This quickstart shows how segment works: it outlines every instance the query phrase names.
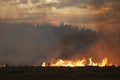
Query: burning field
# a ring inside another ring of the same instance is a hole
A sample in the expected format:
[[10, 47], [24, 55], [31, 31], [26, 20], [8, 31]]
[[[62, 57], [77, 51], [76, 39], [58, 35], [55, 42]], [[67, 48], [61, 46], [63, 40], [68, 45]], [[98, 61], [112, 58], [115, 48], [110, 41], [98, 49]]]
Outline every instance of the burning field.
[[76, 27], [74, 26], [61, 24], [57, 26], [51, 24], [47, 24], [39, 25], [25, 23], [17, 24], [7, 24], [1, 23], [0, 30], [0, 66], [4, 65], [13, 66], [26, 65], [30, 65], [41, 66], [43, 62], [43, 66], [68, 66], [72, 67], [77, 66], [99, 66], [101, 67], [106, 66], [110, 66], [114, 65], [116, 66], [120, 64], [119, 60], [120, 56], [120, 50], [119, 52], [120, 44], [120, 28], [118, 27], [108, 27], [110, 28], [102, 27], [90, 28], [86, 26]]
[[96, 66], [100, 67], [111, 66], [116, 66], [117, 68], [118, 65], [112, 63], [108, 63], [108, 59], [106, 56], [101, 62], [97, 63], [92, 61], [92, 58], [89, 58], [88, 61], [89, 60], [87, 64], [87, 60], [88, 59], [84, 59], [80, 60], [64, 60], [60, 59], [58, 60], [54, 63], [49, 64], [48, 62], [48, 66], [45, 62], [43, 62], [42, 67], [48, 67], [46, 66], [55, 67], [80, 67], [85, 66], [83, 67], [88, 66]]
[[0, 80], [120, 80], [120, 0], [0, 0]]
[[1, 23], [0, 30], [0, 80], [34, 80], [32, 79], [39, 80], [57, 80], [55, 79], [62, 80], [120, 80], [120, 66], [119, 68], [120, 63], [119, 58], [120, 60], [120, 50], [119, 52], [120, 44], [120, 28], [118, 27], [114, 28], [114, 27], [109, 28], [101, 27], [94, 28], [84, 27], [76, 27], [69, 25], [59, 24], [61, 25], [57, 26], [50, 24], [38, 25], [25, 23], [23, 24], [5, 24]]
[[1, 32], [0, 39], [0, 66], [5, 65], [12, 66], [27, 65], [32, 66], [30, 65], [41, 66], [68, 66], [72, 67], [79, 66], [101, 66], [99, 67], [108, 66], [113, 66], [111, 65], [117, 66], [120, 64], [119, 60], [120, 56], [119, 54], [120, 40], [120, 28], [118, 27], [113, 27], [109, 28], [103, 27], [97, 27], [96, 29], [87, 27], [80, 27], [80, 28], [69, 25], [59, 24], [61, 25], [57, 26], [50, 24], [38, 25], [23, 23], [25, 24], [7, 24], [1, 23], [0, 26], [0, 34]]

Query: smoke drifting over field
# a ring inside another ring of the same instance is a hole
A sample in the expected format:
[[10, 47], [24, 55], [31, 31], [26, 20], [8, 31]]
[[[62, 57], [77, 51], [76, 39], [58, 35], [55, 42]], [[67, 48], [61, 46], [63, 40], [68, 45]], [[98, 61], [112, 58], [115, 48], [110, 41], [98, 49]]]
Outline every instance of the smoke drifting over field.
[[[91, 51], [92, 54], [96, 54], [96, 56], [103, 57], [104, 56], [108, 56], [108, 57], [110, 60], [111, 61], [115, 63], [116, 63], [120, 64], [119, 60], [120, 56], [119, 52], [120, 54], [119, 48], [120, 50], [120, 27], [118, 26], [108, 26], [110, 27], [103, 25], [105, 26], [98, 27], [98, 28], [101, 33], [101, 35], [98, 41], [93, 45], [91, 46], [94, 46], [90, 48], [90, 51], [87, 52], [90, 52]], [[96, 51], [98, 52], [95, 52]]]
[[86, 57], [92, 57], [97, 61], [102, 60], [100, 59], [106, 56], [111, 60], [109, 61], [111, 61], [115, 63], [120, 64], [119, 60], [120, 56], [119, 52], [120, 46], [120, 28], [118, 27], [97, 27], [97, 31], [93, 30], [90, 28], [76, 28], [69, 25], [51, 26], [53, 25], [47, 24], [42, 25], [24, 24], [0, 24], [0, 64], [8, 64], [13, 65], [11, 64], [17, 65], [21, 64], [21, 65], [37, 63], [41, 63], [44, 61], [49, 62], [53, 60], [55, 60], [59, 58], [66, 59], [72, 59]]

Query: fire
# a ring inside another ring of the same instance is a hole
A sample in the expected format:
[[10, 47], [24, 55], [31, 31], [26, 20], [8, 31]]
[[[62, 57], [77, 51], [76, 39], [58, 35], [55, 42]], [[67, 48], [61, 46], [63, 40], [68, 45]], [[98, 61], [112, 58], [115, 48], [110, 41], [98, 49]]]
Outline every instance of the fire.
[[86, 59], [85, 61], [84, 59], [82, 60], [73, 61], [69, 60], [64, 60], [60, 59], [55, 63], [53, 63], [49, 66], [62, 66], [67, 67], [68, 66], [72, 67], [79, 66], [84, 66], [85, 64]]
[[45, 67], [46, 65], [45, 61], [44, 63], [43, 61], [42, 67]]
[[[55, 67], [61, 67], [59, 66], [64, 67], [76, 67], [89, 66], [97, 66], [102, 67], [106, 66], [110, 66], [114, 65], [110, 63], [109, 65], [108, 60], [108, 58], [106, 57], [104, 58], [103, 58], [101, 62], [98, 63], [94, 62], [93, 62], [92, 58], [85, 59], [77, 60], [66, 60], [58, 59], [55, 63], [51, 63], [51, 64], [47, 66]], [[42, 67], [46, 67], [47, 65], [45, 64], [47, 63], [43, 62]]]

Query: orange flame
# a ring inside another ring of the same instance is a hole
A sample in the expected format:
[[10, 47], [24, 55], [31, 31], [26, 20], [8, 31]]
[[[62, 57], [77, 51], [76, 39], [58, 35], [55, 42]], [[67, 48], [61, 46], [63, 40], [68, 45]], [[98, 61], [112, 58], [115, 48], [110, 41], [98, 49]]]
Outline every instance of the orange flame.
[[[106, 66], [110, 66], [114, 65], [110, 63], [109, 65], [108, 63], [108, 59], [106, 56], [101, 62], [97, 63], [93, 62], [91, 57], [90, 59], [89, 57], [88, 61], [89, 60], [88, 62], [90, 63], [87, 63], [87, 60], [88, 59], [84, 59], [75, 61], [69, 60], [65, 60], [59, 59], [54, 63], [52, 63], [48, 66], [57, 67], [61, 67], [59, 66], [64, 67], [75, 67], [88, 66], [97, 66], [102, 67]], [[42, 67], [46, 67], [47, 66], [45, 62], [43, 62]], [[116, 64], [115, 66], [117, 66]]]

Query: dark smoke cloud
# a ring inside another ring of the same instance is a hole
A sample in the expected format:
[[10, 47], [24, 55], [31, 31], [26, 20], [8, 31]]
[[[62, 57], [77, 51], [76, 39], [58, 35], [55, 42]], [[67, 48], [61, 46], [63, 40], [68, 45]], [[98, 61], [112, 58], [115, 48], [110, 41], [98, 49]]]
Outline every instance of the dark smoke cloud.
[[108, 57], [109, 58], [109, 62], [113, 62], [117, 64], [120, 64], [119, 60], [120, 56], [120, 50], [119, 52], [120, 46], [120, 27], [97, 27], [97, 29], [98, 31], [91, 30], [93, 29], [83, 28], [79, 29], [68, 25], [52, 26], [51, 24], [38, 25], [30, 24], [21, 23], [23, 24], [0, 24], [0, 64], [6, 64], [13, 65], [11, 64], [18, 65], [22, 64], [23, 65], [36, 63], [40, 64], [44, 61], [49, 62], [53, 60], [55, 60], [59, 58], [64, 59], [80, 59], [84, 57], [86, 58], [93, 57], [94, 60], [98, 61], [104, 58], [104, 57]]
[[17, 24], [13, 25], [1, 25], [0, 30], [1, 30], [0, 43], [0, 62], [2, 63], [19, 64], [26, 64], [33, 63], [39, 61], [40, 58], [40, 60], [44, 60], [48, 58], [49, 58], [50, 54], [51, 53], [49, 53], [53, 46], [55, 46], [55, 43], [58, 43], [58, 41], [53, 33], [49, 28], [50, 27], [36, 27], [36, 28], [29, 24], [20, 24], [16, 25]]
[[75, 59], [85, 57], [85, 55], [87, 52], [87, 51], [91, 45], [98, 41], [99, 36], [97, 32], [92, 30], [93, 29], [88, 29], [82, 28], [81, 30], [71, 35], [69, 35], [65, 36], [65, 37], [62, 42], [61, 53], [62, 53], [58, 58], [68, 59], [72, 59], [72, 58], [74, 59], [77, 58]]
[[90, 47], [88, 46], [92, 45], [97, 39], [97, 34], [96, 32], [91, 30], [92, 29], [85, 29], [85, 28], [80, 30], [77, 28], [73, 28], [67, 25], [61, 25], [61, 27], [54, 27], [51, 25], [46, 24], [44, 25], [40, 25], [24, 24], [0, 24], [0, 63], [3, 64], [3, 63], [8, 64], [13, 64], [17, 65], [21, 64], [25, 65], [26, 64], [40, 63], [44, 61], [45, 61], [49, 62], [50, 60], [59, 59], [57, 58], [70, 59], [74, 57], [72, 56], [81, 55]]

